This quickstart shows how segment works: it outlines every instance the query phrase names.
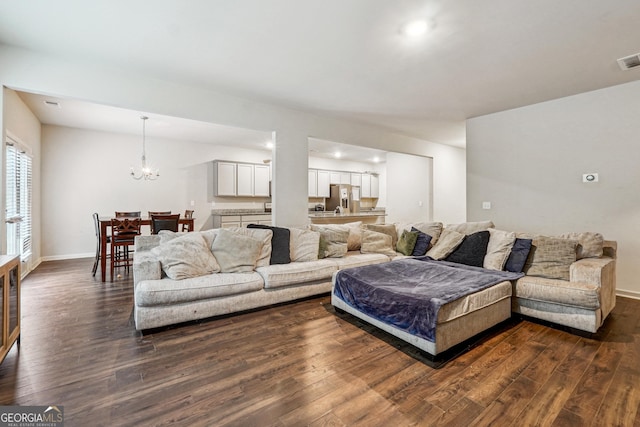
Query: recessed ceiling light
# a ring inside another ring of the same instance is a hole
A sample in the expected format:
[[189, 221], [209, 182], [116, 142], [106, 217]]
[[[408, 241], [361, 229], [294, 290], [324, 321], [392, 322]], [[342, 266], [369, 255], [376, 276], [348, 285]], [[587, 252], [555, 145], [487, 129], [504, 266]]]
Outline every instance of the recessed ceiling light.
[[334, 157], [337, 158], [341, 158], [342, 155], [341, 152], [337, 151], [334, 153]]
[[268, 149], [272, 149], [274, 146], [273, 142], [271, 141], [267, 141], [265, 144], [265, 145]]
[[377, 156], [376, 156], [373, 158], [373, 162], [378, 163], [380, 160], [381, 159]]
[[428, 29], [428, 24], [426, 20], [416, 20], [408, 23], [403, 27], [402, 32], [405, 36], [413, 38], [418, 37], [426, 33]]

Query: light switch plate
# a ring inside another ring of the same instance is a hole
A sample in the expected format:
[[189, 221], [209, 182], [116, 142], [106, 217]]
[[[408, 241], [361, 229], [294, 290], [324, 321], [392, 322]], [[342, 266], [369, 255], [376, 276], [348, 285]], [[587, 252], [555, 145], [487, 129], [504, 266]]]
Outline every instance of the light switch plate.
[[482, 209], [488, 210], [491, 209], [491, 202], [485, 201], [486, 202], [482, 202]]

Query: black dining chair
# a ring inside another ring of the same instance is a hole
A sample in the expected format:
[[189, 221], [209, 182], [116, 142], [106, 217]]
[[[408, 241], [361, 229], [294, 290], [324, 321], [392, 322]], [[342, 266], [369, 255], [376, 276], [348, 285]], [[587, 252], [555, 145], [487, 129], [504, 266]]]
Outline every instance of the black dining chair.
[[177, 232], [179, 223], [180, 214], [171, 214], [167, 215], [151, 215], [151, 234], [158, 234], [159, 231], [163, 230], [167, 230]]

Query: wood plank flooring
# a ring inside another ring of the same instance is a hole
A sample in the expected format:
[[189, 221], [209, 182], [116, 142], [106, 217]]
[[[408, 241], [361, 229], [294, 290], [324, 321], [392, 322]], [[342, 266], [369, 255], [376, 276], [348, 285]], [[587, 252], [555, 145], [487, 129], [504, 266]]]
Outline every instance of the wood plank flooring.
[[92, 259], [45, 262], [22, 282], [22, 336], [20, 349], [14, 347], [0, 367], [0, 405], [64, 405], [66, 426], [420, 426], [640, 426], [640, 301], [618, 297], [616, 308], [597, 335], [586, 337], [530, 321], [511, 321], [501, 325], [450, 360], [432, 361], [412, 347], [345, 314], [335, 314], [327, 296], [216, 319], [142, 333], [136, 332], [131, 320], [133, 286], [130, 276], [113, 283], [101, 283], [90, 276]]

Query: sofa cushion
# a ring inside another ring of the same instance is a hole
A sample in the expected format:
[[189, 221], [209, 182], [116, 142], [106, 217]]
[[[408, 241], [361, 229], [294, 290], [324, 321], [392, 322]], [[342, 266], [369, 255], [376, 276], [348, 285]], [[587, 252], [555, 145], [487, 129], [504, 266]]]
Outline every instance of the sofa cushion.
[[412, 226], [411, 231], [419, 233], [418, 234], [417, 240], [411, 255], [414, 256], [424, 256], [428, 249], [432, 240], [431, 236]]
[[476, 222], [468, 222], [456, 224], [450, 224], [445, 227], [445, 229], [449, 229], [455, 231], [468, 235], [475, 233], [475, 232], [488, 230], [490, 228], [494, 228], [494, 225], [492, 221], [480, 221]]
[[604, 239], [602, 234], [591, 232], [584, 232], [582, 233], [563, 233], [560, 237], [574, 240], [578, 240], [579, 244], [577, 248], [576, 258], [579, 259], [585, 258], [600, 257], [603, 255]]
[[515, 242], [516, 236], [514, 232], [510, 232], [489, 228], [490, 238], [487, 248], [487, 252], [484, 259], [483, 266], [484, 268], [498, 271], [503, 270]]
[[257, 291], [263, 288], [264, 283], [262, 277], [256, 272], [249, 273], [225, 273], [211, 274], [177, 281], [165, 278], [161, 280], [147, 280], [139, 282], [135, 288], [135, 306], [155, 306], [176, 304], [215, 298]]
[[316, 231], [300, 229], [298, 228], [290, 228], [290, 255], [291, 261], [296, 261], [300, 262], [309, 261], [314, 261], [318, 259], [319, 246], [320, 242], [320, 233]]
[[201, 235], [188, 233], [159, 245], [151, 250], [160, 262], [162, 269], [168, 277], [175, 280], [179, 280], [219, 272], [221, 268], [212, 254], [204, 239]]
[[321, 225], [310, 224], [311, 230], [316, 231], [320, 233], [320, 240], [318, 258], [341, 257], [347, 253], [348, 247], [347, 245], [349, 233], [348, 226], [331, 224]]
[[440, 260], [446, 258], [450, 254], [461, 244], [465, 237], [465, 234], [454, 231], [455, 230], [444, 229], [441, 234], [440, 237], [433, 247], [427, 251], [426, 255], [436, 260]]
[[271, 246], [270, 264], [286, 264], [291, 262], [290, 253], [290, 230], [287, 228], [264, 225], [265, 224], [250, 224], [246, 226], [249, 228], [270, 230], [272, 231]]
[[554, 279], [569, 280], [570, 276], [569, 272], [571, 264], [576, 261], [576, 249], [579, 241], [569, 239], [548, 237], [546, 236], [536, 236], [533, 240], [531, 249], [523, 270], [528, 275]]
[[220, 271], [226, 273], [231, 273], [250, 272], [255, 269], [257, 260], [263, 247], [263, 242], [252, 237], [232, 232], [225, 229], [219, 229], [216, 237], [212, 245], [212, 252], [220, 266]]
[[264, 281], [264, 288], [269, 289], [278, 288], [292, 285], [296, 285], [319, 280], [330, 280], [334, 272], [337, 271], [337, 267], [332, 260], [327, 259], [308, 262], [293, 262], [288, 264], [274, 265], [259, 267], [256, 270], [262, 277]]
[[[392, 249], [395, 251], [398, 239], [398, 235], [395, 224], [365, 224], [364, 227], [368, 230], [374, 231], [385, 234], [389, 235], [392, 239]], [[364, 239], [364, 233], [363, 235], [363, 241]]]
[[414, 231], [416, 232], [404, 230], [401, 235], [396, 246], [396, 250], [402, 254], [407, 256], [411, 256], [415, 247], [420, 231]]
[[478, 267], [482, 267], [487, 250], [490, 234], [488, 230], [477, 232], [467, 235], [453, 252], [445, 258], [446, 261]]
[[[242, 227], [231, 227], [223, 229], [235, 233], [251, 237], [260, 240], [263, 244], [262, 249], [256, 262], [256, 266], [265, 266], [270, 264], [271, 253], [272, 249], [271, 242], [273, 234], [271, 230], [261, 229], [257, 229]], [[222, 229], [214, 229], [213, 231], [217, 234]]]
[[514, 287], [514, 296], [520, 298], [544, 302], [548, 302], [594, 310], [600, 307], [599, 286], [596, 284], [591, 284], [583, 282], [570, 282], [566, 280], [554, 279], [530, 276], [524, 276], [516, 281]]
[[344, 226], [348, 227], [349, 231], [348, 242], [347, 240], [348, 251], [359, 251], [362, 243], [362, 221], [355, 221], [357, 222], [352, 222], [344, 224]]
[[439, 238], [441, 233], [443, 229], [443, 224], [440, 222], [416, 222], [414, 223], [396, 223], [397, 234], [400, 236], [403, 230], [409, 230], [413, 231], [412, 228], [415, 228], [432, 237], [431, 244], [435, 244]]
[[391, 259], [387, 255], [378, 253], [362, 253], [359, 251], [350, 251], [344, 256], [346, 257], [330, 259], [336, 265], [339, 270], [346, 268], [356, 267], [387, 262]]
[[532, 243], [532, 239], [520, 238], [516, 238], [504, 268], [506, 272], [507, 271], [519, 273], [523, 271], [524, 267], [530, 251]]
[[364, 254], [370, 253], [383, 254], [389, 256], [395, 256], [396, 254], [395, 250], [394, 250], [392, 237], [388, 234], [367, 229], [363, 230], [363, 238], [360, 251]]

